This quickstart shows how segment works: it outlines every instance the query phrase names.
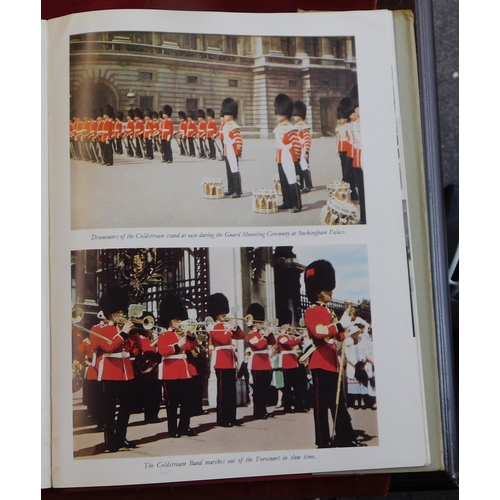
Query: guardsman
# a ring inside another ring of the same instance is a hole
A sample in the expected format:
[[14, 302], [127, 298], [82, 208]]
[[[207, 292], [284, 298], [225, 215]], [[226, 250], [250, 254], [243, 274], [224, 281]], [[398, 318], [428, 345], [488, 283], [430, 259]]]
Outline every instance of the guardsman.
[[205, 150], [205, 146], [206, 134], [207, 124], [205, 120], [206, 115], [203, 109], [198, 109], [197, 113], [198, 119], [198, 130], [199, 148], [200, 152], [199, 157], [202, 158], [207, 158]]
[[297, 213], [301, 211], [302, 206], [298, 176], [300, 179], [300, 163], [299, 165], [301, 150], [300, 141], [297, 127], [291, 123], [293, 111], [293, 101], [287, 94], [278, 94], [275, 99], [274, 106], [278, 124], [274, 131], [277, 146], [276, 159], [283, 197], [283, 203], [277, 208], [282, 209], [290, 209], [291, 213]]
[[127, 114], [127, 121], [125, 129], [125, 134], [127, 142], [127, 157], [134, 157], [134, 129], [135, 131], [134, 122], [134, 110], [130, 108]]
[[238, 114], [238, 104], [233, 98], [227, 98], [223, 100], [221, 107], [221, 114], [223, 121], [221, 127], [220, 137], [224, 142], [224, 158], [226, 163], [226, 167], [228, 190], [223, 194], [232, 198], [238, 198], [242, 195], [241, 178], [239, 167], [239, 158], [241, 157], [243, 144], [240, 127], [235, 121]]
[[254, 410], [253, 414], [255, 419], [266, 419], [274, 415], [268, 413], [266, 408], [272, 379], [272, 368], [269, 350], [269, 346], [276, 344], [276, 340], [274, 336], [264, 324], [265, 316], [265, 312], [263, 306], [257, 303], [251, 303], [246, 313], [253, 316], [253, 323], [247, 337], [247, 340], [252, 351], [252, 355], [249, 364], [249, 368], [253, 378], [253, 392]]
[[[159, 325], [166, 329], [160, 332], [158, 338], [158, 351], [162, 358], [159, 368], [159, 379], [163, 381], [166, 401], [169, 438], [177, 438], [183, 436], [194, 436], [198, 433], [190, 427], [190, 421], [192, 409], [192, 395], [191, 380], [192, 376], [189, 370], [185, 349], [186, 339], [180, 328], [182, 322], [188, 318], [186, 309], [180, 298], [171, 293], [167, 293], [161, 303], [159, 313]], [[180, 407], [179, 422], [177, 414]]]
[[210, 340], [213, 351], [212, 355], [214, 359], [214, 367], [217, 379], [217, 424], [226, 427], [231, 427], [240, 423], [236, 418], [237, 401], [236, 382], [236, 374], [237, 362], [232, 341], [234, 339], [244, 339], [244, 331], [232, 321], [226, 321], [226, 316], [229, 312], [229, 305], [227, 297], [221, 293], [216, 293], [209, 296], [207, 309], [208, 315], [215, 320], [215, 324], [213, 328], [210, 332]]
[[217, 134], [217, 125], [215, 119], [214, 120], [215, 115], [214, 110], [209, 107], [206, 111], [207, 120], [206, 131], [209, 152], [208, 153], [208, 158], [212, 160], [216, 160], [215, 141]]
[[146, 148], [146, 152], [145, 157], [149, 160], [154, 160], [153, 143], [153, 128], [152, 113], [150, 109], [146, 109], [144, 115], [144, 136]]
[[186, 145], [187, 129], [187, 117], [185, 111], [179, 111], [178, 114], [179, 120], [180, 120], [177, 133], [175, 135], [179, 135], [179, 139], [180, 155], [183, 156], [188, 156]]
[[195, 120], [194, 122], [195, 116], [195, 111], [190, 111], [187, 118], [186, 131], [186, 135], [188, 143], [189, 152], [188, 156], [192, 157], [196, 157], [195, 144], [195, 138], [198, 132], [197, 126]]
[[143, 158], [143, 145], [142, 147], [144, 136], [144, 124], [143, 120], [144, 116], [140, 108], [135, 108], [134, 113], [134, 127], [135, 151], [135, 158]]
[[172, 107], [169, 105], [164, 105], [162, 109], [163, 113], [163, 118], [160, 124], [160, 132], [162, 151], [162, 162], [172, 163], [173, 159], [172, 149], [171, 145], [171, 141], [174, 131], [173, 122], [171, 119], [172, 111]]
[[103, 109], [102, 131], [101, 136], [101, 140], [103, 155], [103, 162], [105, 166], [113, 166], [113, 149], [112, 144], [114, 129], [114, 110], [111, 105], [107, 104]]
[[301, 346], [303, 342], [301, 336], [296, 333], [290, 323], [292, 315], [290, 309], [280, 315], [287, 317], [279, 318], [281, 329], [277, 339], [277, 345], [279, 346], [281, 362], [280, 367], [283, 371], [284, 378], [283, 399], [283, 405], [285, 413], [302, 412], [306, 411], [305, 399], [306, 381], [303, 376], [303, 373], [299, 366], [297, 353], [297, 349]]
[[[335, 340], [342, 342], [345, 337], [344, 323], [347, 327], [350, 319], [347, 313], [343, 315], [340, 322], [327, 306], [332, 300], [332, 294], [336, 285], [335, 272], [331, 263], [325, 260], [317, 260], [308, 265], [304, 274], [305, 287], [307, 296], [312, 305], [305, 311], [305, 324], [315, 348], [310, 357], [309, 366], [312, 376], [315, 393], [314, 415], [316, 443], [317, 448], [364, 446], [356, 440], [344, 396], [341, 380], [339, 380], [340, 362]], [[329, 424], [329, 412], [333, 422], [333, 440]]]
[[293, 120], [298, 129], [299, 138], [301, 147], [300, 163], [301, 171], [301, 184], [302, 192], [306, 193], [310, 192], [313, 186], [312, 183], [311, 172], [309, 162], [311, 146], [312, 142], [311, 137], [311, 126], [305, 121], [307, 109], [305, 103], [301, 101], [295, 101], [293, 107]]
[[140, 345], [130, 333], [134, 324], [124, 316], [128, 308], [128, 297], [126, 291], [118, 286], [108, 286], [100, 298], [100, 306], [104, 320], [90, 329], [96, 335], [90, 334], [90, 351], [96, 351], [96, 358], [97, 380], [102, 381], [104, 402], [103, 409], [104, 432], [106, 449], [110, 451], [118, 451], [121, 447], [134, 448], [136, 445], [126, 440], [126, 434], [132, 407], [131, 396], [133, 392], [131, 385], [134, 378], [134, 372], [130, 354], [139, 349]]
[[119, 155], [123, 155], [123, 145], [122, 141], [123, 129], [123, 122], [122, 124], [123, 116], [123, 112], [119, 111], [116, 114], [114, 129], [114, 139], [115, 153]]

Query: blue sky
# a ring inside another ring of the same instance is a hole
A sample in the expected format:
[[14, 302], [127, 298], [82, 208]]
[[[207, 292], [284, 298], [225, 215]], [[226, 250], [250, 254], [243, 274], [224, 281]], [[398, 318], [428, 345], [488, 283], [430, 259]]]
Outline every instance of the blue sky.
[[[301, 264], [306, 266], [316, 259], [324, 259], [331, 262], [336, 272], [336, 280], [337, 284], [333, 294], [334, 298], [358, 302], [364, 299], [370, 300], [368, 261], [368, 257], [367, 246], [363, 244], [350, 244], [348, 245], [308, 246], [294, 246], [293, 250]], [[303, 278], [301, 282], [303, 287]]]

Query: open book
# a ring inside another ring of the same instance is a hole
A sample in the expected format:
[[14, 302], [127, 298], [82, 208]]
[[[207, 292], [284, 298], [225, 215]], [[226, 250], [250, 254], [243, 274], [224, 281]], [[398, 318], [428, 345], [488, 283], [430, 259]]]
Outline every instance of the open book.
[[181, 482], [305, 474], [442, 470], [444, 466], [440, 398], [417, 77], [412, 16], [406, 12], [255, 14], [148, 11], [101, 11], [44, 21], [48, 104], [48, 167], [50, 226], [50, 386], [45, 388], [44, 486], [69, 487]]

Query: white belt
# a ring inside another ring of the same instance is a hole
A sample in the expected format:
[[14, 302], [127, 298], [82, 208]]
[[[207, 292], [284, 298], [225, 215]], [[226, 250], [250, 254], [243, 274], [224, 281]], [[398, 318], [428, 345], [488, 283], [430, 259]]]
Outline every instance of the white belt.
[[233, 346], [231, 345], [223, 345], [221, 346], [215, 346], [215, 350], [226, 349], [233, 349]]
[[109, 358], [107, 357], [116, 358], [128, 358], [130, 357], [130, 353], [128, 352], [122, 351], [124, 352], [116, 353], [105, 353], [104, 352], [103, 357]]
[[296, 352], [292, 351], [282, 351], [281, 353], [282, 355], [289, 354], [287, 355], [292, 355], [296, 356]]
[[254, 351], [252, 351], [252, 354], [269, 354], [269, 352], [266, 348], [266, 350]]
[[163, 360], [176, 359], [185, 359], [187, 358], [186, 354], [172, 354], [174, 355], [166, 356], [162, 356], [162, 362]]

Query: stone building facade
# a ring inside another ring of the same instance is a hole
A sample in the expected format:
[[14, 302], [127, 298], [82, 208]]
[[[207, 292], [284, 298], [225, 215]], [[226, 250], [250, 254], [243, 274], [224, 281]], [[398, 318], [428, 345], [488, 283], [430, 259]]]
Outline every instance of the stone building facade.
[[340, 99], [346, 96], [357, 82], [354, 37], [265, 37], [136, 32], [100, 32], [73, 36], [70, 41], [70, 89], [72, 114], [82, 115], [108, 103], [125, 113], [130, 108], [161, 110], [164, 104], [170, 104], [174, 110], [174, 123], [177, 119], [177, 111], [213, 108], [217, 116], [223, 98], [232, 97], [239, 103], [238, 121], [245, 137], [269, 138], [275, 124], [273, 101], [277, 93], [286, 93], [295, 100], [303, 100], [307, 105], [309, 121], [315, 137], [332, 135], [336, 124], [336, 108]]

